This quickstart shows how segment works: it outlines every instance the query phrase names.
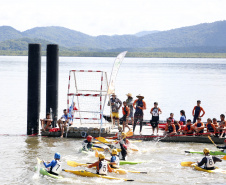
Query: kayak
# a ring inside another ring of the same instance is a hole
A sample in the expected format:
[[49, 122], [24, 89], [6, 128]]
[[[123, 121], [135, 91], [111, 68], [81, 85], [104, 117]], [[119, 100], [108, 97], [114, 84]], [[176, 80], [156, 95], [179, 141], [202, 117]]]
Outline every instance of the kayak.
[[120, 165], [126, 165], [124, 164], [134, 165], [142, 163], [144, 163], [144, 162], [130, 161], [120, 161]]
[[226, 171], [219, 168], [217, 168], [214, 170], [207, 170], [200, 167], [195, 164], [193, 164], [192, 167], [194, 167], [195, 170], [202, 171], [210, 173], [221, 173], [226, 174]]
[[[210, 151], [210, 155], [226, 155], [226, 153], [219, 151]], [[185, 153], [192, 153], [201, 154], [205, 154], [203, 152], [189, 151], [185, 151]]]
[[108, 179], [114, 180], [118, 180], [131, 181], [135, 181], [133, 180], [121, 178], [119, 178], [103, 175], [101, 175], [87, 171], [83, 170], [73, 171], [75, 170], [63, 170], [66, 172], [72, 173], [79, 176], [92, 177], [96, 177]]
[[[39, 173], [45, 176], [45, 175], [50, 177], [60, 179], [64, 177], [60, 176], [59, 176], [48, 173], [46, 169], [41, 167], [40, 166], [40, 170]], [[35, 170], [37, 170], [37, 167], [35, 167]]]

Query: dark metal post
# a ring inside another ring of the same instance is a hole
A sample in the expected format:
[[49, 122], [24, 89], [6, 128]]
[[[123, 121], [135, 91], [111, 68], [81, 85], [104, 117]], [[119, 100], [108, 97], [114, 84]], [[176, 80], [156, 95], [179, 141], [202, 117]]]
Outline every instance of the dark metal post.
[[41, 45], [39, 44], [29, 44], [28, 53], [28, 81], [27, 110], [27, 135], [36, 134], [38, 134], [39, 128], [39, 124], [40, 104], [40, 99], [41, 79]]
[[58, 45], [53, 44], [49, 44], [48, 46], [47, 44], [47, 54], [46, 73], [46, 113], [51, 111], [52, 109], [52, 114], [53, 122], [52, 127], [56, 127], [57, 120], [58, 114], [58, 82], [59, 64], [59, 56], [58, 51], [59, 53], [59, 49]]

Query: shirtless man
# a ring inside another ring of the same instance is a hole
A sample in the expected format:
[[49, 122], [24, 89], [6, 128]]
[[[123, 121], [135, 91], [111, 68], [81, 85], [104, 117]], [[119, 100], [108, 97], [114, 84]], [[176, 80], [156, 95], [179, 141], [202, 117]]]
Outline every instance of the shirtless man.
[[40, 118], [41, 124], [42, 129], [40, 130], [45, 131], [50, 128], [51, 124], [53, 120], [52, 120], [49, 112], [48, 114], [47, 112], [46, 117], [47, 118], [41, 119]]

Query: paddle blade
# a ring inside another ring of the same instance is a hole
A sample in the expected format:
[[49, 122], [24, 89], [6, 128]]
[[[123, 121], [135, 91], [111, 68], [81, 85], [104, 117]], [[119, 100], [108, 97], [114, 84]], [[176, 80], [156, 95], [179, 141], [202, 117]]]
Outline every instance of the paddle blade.
[[147, 172], [143, 172], [135, 171], [129, 171], [127, 172], [134, 173], [138, 173], [147, 174]]
[[220, 158], [226, 160], [226, 155], [222, 158]]
[[132, 130], [131, 130], [126, 133], [126, 137], [130, 137], [134, 135], [133, 134]]
[[42, 161], [43, 160], [40, 160], [37, 156], [37, 161], [39, 165]]
[[192, 167], [190, 166], [196, 162], [181, 162], [181, 166], [190, 167]]
[[95, 157], [98, 157], [99, 154], [97, 150], [95, 150]]
[[121, 149], [117, 149], [119, 148], [115, 149], [118, 151], [116, 152], [121, 152]]
[[74, 161], [67, 161], [67, 165], [74, 167], [81, 166], [87, 166], [87, 164], [84, 164], [78, 163]]
[[114, 172], [118, 174], [127, 174], [127, 171], [122, 169], [114, 169]]
[[185, 153], [190, 153], [190, 151], [185, 151]]
[[103, 143], [109, 143], [109, 141], [108, 141], [103, 137], [99, 137], [95, 138], [95, 139]]

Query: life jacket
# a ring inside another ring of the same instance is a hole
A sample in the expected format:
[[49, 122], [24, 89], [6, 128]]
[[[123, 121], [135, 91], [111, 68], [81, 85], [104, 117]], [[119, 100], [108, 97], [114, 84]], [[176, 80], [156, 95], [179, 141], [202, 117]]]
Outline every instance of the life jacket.
[[206, 125], [208, 129], [210, 132], [214, 132], [214, 129], [211, 123], [209, 125], [209, 123]]
[[92, 143], [87, 141], [88, 140], [84, 140], [82, 144], [83, 145], [83, 149], [86, 150], [86, 149], [90, 149], [94, 146], [93, 145]]
[[143, 100], [139, 100], [139, 98], [136, 103], [136, 113], [139, 114], [143, 114], [143, 110], [137, 107], [140, 106], [138, 107], [143, 107], [143, 103], [144, 105]]
[[108, 170], [108, 165], [107, 167], [108, 164], [106, 160], [102, 160], [104, 161], [100, 161], [99, 164], [99, 174], [102, 175], [106, 175]]
[[191, 125], [186, 125], [186, 129], [184, 130], [190, 131], [191, 129]]
[[201, 107], [199, 106], [195, 106], [195, 112], [194, 117], [198, 117], [200, 114]]
[[173, 126], [171, 125], [167, 127], [169, 128], [168, 129], [169, 133], [173, 132]]
[[128, 115], [127, 107], [128, 108], [126, 105], [124, 108], [123, 106], [123, 115], [126, 116]]
[[118, 168], [120, 163], [119, 161], [119, 157], [117, 156], [112, 156], [111, 158], [111, 162], [115, 162], [117, 164], [115, 165], [113, 166]]
[[55, 166], [51, 167], [50, 171], [56, 174], [60, 174], [62, 170], [61, 163], [57, 160], [56, 159], [57, 162]]
[[206, 170], [207, 169], [210, 168], [212, 168], [214, 167], [214, 163], [213, 159], [211, 155], [207, 155], [209, 156], [206, 156], [207, 161], [205, 165]]
[[159, 110], [161, 110], [157, 107], [158, 108], [154, 108], [156, 107], [152, 108], [151, 112], [152, 110], [152, 117], [159, 117]]
[[179, 125], [175, 125], [176, 129], [177, 132], [179, 128]]
[[202, 125], [202, 123], [197, 123], [197, 127], [201, 127]]

